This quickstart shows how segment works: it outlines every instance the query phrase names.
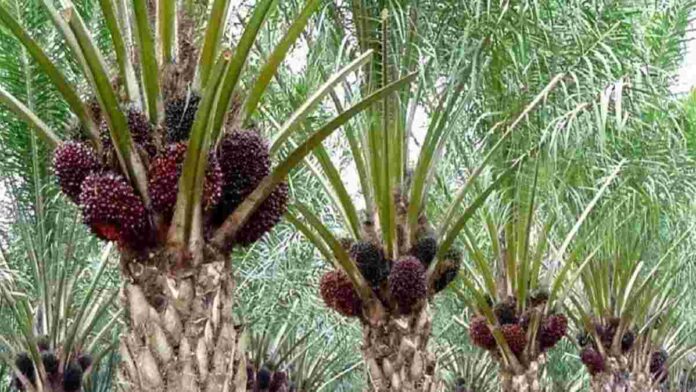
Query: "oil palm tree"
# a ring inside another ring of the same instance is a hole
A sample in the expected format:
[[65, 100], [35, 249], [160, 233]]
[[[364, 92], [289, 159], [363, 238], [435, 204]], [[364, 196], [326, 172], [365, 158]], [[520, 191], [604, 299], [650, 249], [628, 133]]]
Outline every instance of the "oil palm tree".
[[[6, 245], [2, 246], [3, 279], [0, 285], [0, 297], [3, 304], [3, 328], [7, 331], [0, 340], [6, 365], [13, 369], [12, 386], [20, 390], [50, 391], [54, 390], [75, 391], [103, 387], [112, 379], [93, 378], [96, 372], [114, 372], [116, 365], [107, 359], [113, 357], [118, 344], [118, 329], [123, 313], [117, 306], [118, 285], [114, 281], [113, 266], [116, 260], [110, 256], [113, 245], [107, 245], [98, 257], [92, 257], [93, 244], [85, 240], [85, 235], [76, 224], [76, 213], [65, 208], [61, 200], [55, 198], [46, 202], [43, 208], [36, 209], [29, 203], [21, 201], [21, 190], [7, 182], [14, 204], [10, 217], [13, 222], [11, 233], [2, 229], [2, 236]], [[47, 180], [37, 177], [36, 181]]]
[[[362, 352], [371, 387], [379, 391], [428, 391], [442, 388], [437, 376], [437, 358], [428, 348], [433, 321], [429, 301], [455, 278], [461, 262], [461, 253], [452, 247], [458, 233], [505, 177], [511, 175], [527, 154], [514, 158], [508, 168], [492, 175], [484, 189], [474, 194], [473, 185], [486, 170], [487, 164], [520, 123], [558, 84], [561, 78], [557, 77], [537, 94], [517, 117], [498, 125], [505, 130], [496, 145], [488, 151], [481, 165], [471, 169], [471, 175], [447, 208], [440, 221], [430, 221], [426, 210], [430, 189], [437, 172], [437, 163], [445, 153], [448, 136], [457, 129], [457, 122], [476, 92], [477, 81], [483, 68], [467, 60], [476, 55], [478, 46], [467, 44], [466, 36], [457, 41], [452, 51], [444, 56], [429, 52], [421, 57], [412, 52], [425, 39], [418, 34], [419, 27], [428, 23], [418, 17], [417, 7], [383, 7], [356, 1], [352, 9], [337, 9], [338, 18], [353, 22], [339, 36], [355, 36], [360, 50], [373, 49], [377, 55], [368, 68], [369, 72], [357, 88], [345, 87], [349, 95], [365, 94], [415, 69], [416, 64], [429, 64], [420, 71], [416, 87], [367, 112], [367, 120], [346, 132], [351, 159], [358, 174], [360, 193], [355, 198], [351, 196], [338, 168], [326, 151], [317, 149], [306, 164], [317, 174], [332, 202], [322, 212], [338, 217], [339, 227], [332, 230], [311, 207], [298, 201], [291, 206], [288, 218], [315, 246], [332, 267], [321, 279], [320, 292], [326, 304], [342, 315], [360, 319], [363, 335]], [[415, 133], [414, 114], [418, 109], [426, 112], [425, 134], [420, 151], [413, 156], [409, 144]], [[333, 99], [340, 108], [341, 96]], [[364, 203], [364, 211], [358, 212], [360, 203]], [[465, 202], [469, 204], [462, 212], [460, 208]]]
[[[78, 9], [69, 1], [62, 1], [59, 7], [49, 0], [40, 3], [51, 18], [80, 73], [86, 92], [81, 92], [4, 4], [0, 8], [0, 20], [18, 39], [61, 94], [78, 121], [79, 133], [67, 141], [26, 104], [2, 88], [0, 100], [21, 119], [25, 120], [54, 153], [54, 168], [64, 194], [81, 208], [84, 220], [96, 236], [118, 244], [124, 281], [123, 304], [128, 320], [120, 343], [121, 379], [128, 390], [185, 391], [242, 389], [246, 382], [245, 356], [238, 347], [240, 334], [232, 319], [235, 289], [228, 257], [230, 250], [254, 243], [281, 219], [288, 197], [284, 178], [302, 158], [354, 115], [410, 82], [406, 77], [384, 85], [325, 124], [282, 159], [272, 171], [268, 146], [258, 133], [252, 132], [253, 116], [274, 73], [320, 4], [317, 0], [306, 1], [292, 21], [286, 33], [245, 89], [240, 82], [252, 46], [275, 1], [257, 1], [233, 50], [224, 43], [231, 1], [218, 0], [205, 7], [191, 1], [99, 1], [99, 8], [110, 37], [111, 57], [99, 49]], [[360, 59], [342, 68], [287, 121], [285, 131], [288, 136], [334, 86], [353, 73], [372, 55], [367, 51]]]
[[567, 333], [568, 317], [562, 308], [570, 288], [589, 261], [571, 247], [576, 239], [579, 230], [618, 174], [620, 166], [607, 178], [583, 211], [566, 231], [555, 238], [553, 217], [541, 222], [544, 206], [537, 198], [538, 165], [531, 179], [521, 174], [516, 180], [516, 187], [512, 194], [502, 198], [500, 203], [491, 203], [490, 209], [483, 214], [484, 235], [488, 237], [486, 241], [474, 231], [465, 230], [463, 235], [471, 262], [465, 264], [467, 272], [461, 281], [465, 289], [460, 291], [460, 296], [475, 314], [469, 324], [469, 335], [473, 344], [488, 351], [498, 363], [502, 391], [542, 391], [541, 377], [547, 354]]
[[690, 330], [684, 320], [680, 320], [679, 302], [685, 294], [674, 277], [687, 261], [690, 247], [685, 241], [691, 235], [692, 227], [687, 227], [670, 239], [662, 240], [659, 234], [643, 230], [648, 214], [641, 215], [640, 208], [634, 208], [632, 214], [621, 214], [608, 219], [600, 229], [603, 246], [595, 253], [591, 262], [581, 274], [582, 288], [569, 298], [573, 304], [570, 308], [580, 331], [576, 342], [582, 347], [580, 356], [591, 377], [592, 391], [662, 391], [667, 387], [669, 380], [669, 368], [676, 365], [695, 348], [688, 340]]

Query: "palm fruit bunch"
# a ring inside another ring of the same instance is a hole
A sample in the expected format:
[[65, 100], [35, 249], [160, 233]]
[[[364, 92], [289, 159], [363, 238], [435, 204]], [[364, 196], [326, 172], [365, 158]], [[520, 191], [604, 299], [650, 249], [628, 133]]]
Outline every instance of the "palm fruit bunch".
[[191, 94], [187, 96], [175, 97], [167, 102], [165, 108], [165, 123], [167, 131], [166, 137], [167, 143], [177, 143], [188, 140], [190, 133], [201, 98], [198, 94]]
[[553, 314], [543, 319], [538, 336], [540, 347], [542, 351], [554, 347], [566, 334], [568, 326], [568, 321], [564, 314]]
[[434, 272], [431, 287], [432, 293], [438, 293], [443, 290], [456, 278], [461, 266], [463, 256], [461, 251], [455, 248], [452, 248], [445, 253], [442, 261], [438, 264], [437, 268]]
[[[496, 328], [502, 333], [509, 348], [516, 355], [521, 355], [528, 343], [528, 331], [532, 319], [532, 315], [543, 310], [546, 300], [540, 301], [532, 301], [534, 294], [526, 301], [531, 307], [520, 312], [516, 298], [510, 296], [495, 304], [491, 299], [487, 298], [488, 305], [492, 308], [494, 323], [489, 323], [487, 318], [481, 315], [476, 315], [472, 320], [469, 326], [469, 336], [474, 345], [487, 350], [494, 350], [498, 347], [491, 331]], [[566, 316], [560, 313], [551, 313], [545, 316], [539, 316], [538, 329], [536, 334], [539, 350], [543, 352], [555, 346], [567, 334], [568, 322]]]
[[[146, 115], [140, 110], [133, 107], [124, 108], [129, 130], [136, 148], [143, 158], [151, 158], [158, 152], [156, 135], [153, 126], [149, 121]], [[109, 128], [105, 120], [100, 122], [100, 137], [104, 151], [103, 151], [105, 162], [114, 169], [118, 169], [118, 163], [114, 147], [111, 138]]]
[[501, 331], [503, 336], [510, 349], [515, 355], [520, 356], [524, 350], [527, 343], [526, 333], [522, 327], [518, 324], [506, 324], [501, 326]]
[[[604, 320], [600, 319], [595, 319], [593, 322], [594, 331], [599, 339], [604, 349], [608, 350], [612, 347], [614, 339], [619, 331], [620, 322], [620, 318], [614, 317], [610, 317]], [[631, 350], [635, 342], [636, 337], [634, 331], [630, 329], [626, 329], [621, 336], [620, 344], [621, 352], [626, 353]], [[595, 342], [592, 334], [584, 332], [578, 338], [578, 342], [582, 347], [586, 345], [591, 344], [596, 350], [597, 346], [597, 342]]]
[[[172, 99], [166, 103], [165, 118], [161, 126], [153, 126], [144, 113], [132, 107], [124, 109], [135, 148], [147, 166], [147, 190], [152, 208], [148, 208], [126, 174], [121, 171], [106, 121], [101, 118], [98, 106], [92, 110], [94, 118], [101, 121], [100, 130], [101, 153], [97, 151], [97, 145], [85, 140], [68, 141], [58, 146], [54, 152], [53, 165], [61, 190], [72, 201], [81, 208], [85, 224], [101, 239], [116, 242], [123, 248], [139, 251], [155, 246], [162, 233], [166, 233], [176, 205], [179, 180], [186, 155], [188, 139], [200, 98], [194, 94], [187, 97]], [[205, 231], [219, 227], [227, 218], [270, 172], [271, 164], [267, 142], [256, 131], [232, 129], [226, 131], [218, 147], [210, 152], [203, 193]], [[287, 209], [288, 185], [281, 182], [253, 214], [229, 245], [247, 246], [257, 241], [278, 223]]]
[[291, 392], [295, 390], [290, 381], [286, 372], [280, 371], [271, 371], [268, 367], [262, 366], [257, 370], [253, 365], [249, 364], [247, 366], [247, 391], [260, 392]]
[[333, 270], [324, 274], [320, 283], [320, 293], [326, 305], [341, 314], [348, 317], [356, 317], [360, 315], [362, 310], [362, 302], [352, 283], [348, 277], [344, 272], [337, 270]]
[[[187, 148], [186, 143], [176, 143], [168, 146], [164, 153], [157, 156], [149, 165], [148, 178], [148, 187], [152, 195], [152, 205], [154, 210], [162, 215], [167, 219], [171, 219], [175, 206], [178, 194], [178, 181], [181, 174]], [[222, 192], [222, 172], [215, 158], [211, 156], [207, 170], [203, 193], [203, 202], [204, 210], [208, 211], [219, 202]]]
[[457, 379], [455, 383], [454, 392], [472, 392], [473, 390], [467, 387], [467, 383], [465, 379], [459, 378], [461, 379]]
[[406, 256], [395, 262], [388, 276], [388, 285], [392, 300], [396, 302], [399, 311], [404, 314], [410, 313], [422, 301], [424, 301], [427, 295], [427, 285], [425, 275], [425, 269], [421, 261], [412, 256]]
[[436, 236], [428, 230], [424, 233], [419, 235], [418, 235], [415, 243], [412, 247], [409, 253], [420, 261], [427, 268], [434, 259], [438, 249], [438, 244]]
[[488, 323], [487, 319], [483, 316], [474, 316], [471, 321], [469, 327], [469, 337], [473, 344], [481, 348], [488, 350], [492, 350], [496, 348], [497, 344]]
[[[54, 351], [50, 350], [49, 345], [40, 343], [38, 344], [41, 363], [45, 372], [46, 379], [42, 381], [42, 385], [50, 390], [58, 390], [66, 392], [76, 392], [81, 390], [83, 382], [83, 376], [86, 371], [91, 368], [93, 361], [92, 357], [88, 354], [83, 353], [79, 354], [76, 353], [71, 356], [69, 361], [63, 364]], [[23, 352], [16, 355], [15, 360], [15, 365], [18, 371], [31, 386], [36, 386], [36, 377], [40, 374], [37, 369], [38, 367], [29, 354]], [[24, 383], [17, 374], [13, 379], [12, 384], [17, 390], [22, 391], [27, 390]]]
[[[212, 211], [211, 218], [214, 226], [220, 225], [253, 191], [259, 184], [264, 177], [270, 173], [271, 163], [268, 142], [254, 130], [237, 130], [228, 133], [221, 141], [217, 153], [217, 157], [222, 173], [222, 196], [216, 208]], [[277, 186], [252, 215], [249, 220], [238, 232], [232, 242], [243, 246], [247, 246], [257, 241], [278, 223], [287, 210], [288, 198], [288, 183], [282, 183]]]
[[349, 253], [362, 275], [373, 288], [379, 288], [386, 280], [390, 272], [390, 265], [385, 258], [382, 248], [377, 244], [367, 241], [360, 241], [354, 243], [350, 248]]
[[82, 183], [90, 174], [101, 171], [101, 165], [94, 150], [85, 143], [71, 141], [62, 144], [55, 150], [54, 154], [53, 163], [55, 172], [62, 190], [73, 202], [78, 203], [81, 190]]
[[591, 375], [595, 375], [604, 371], [605, 369], [605, 361], [602, 355], [593, 347], [587, 346], [581, 352], [580, 357], [582, 362], [586, 367]]
[[653, 378], [656, 382], [663, 382], [667, 379], [669, 372], [667, 367], [668, 353], [664, 350], [659, 350], [651, 353], [649, 365], [649, 369], [651, 374]]

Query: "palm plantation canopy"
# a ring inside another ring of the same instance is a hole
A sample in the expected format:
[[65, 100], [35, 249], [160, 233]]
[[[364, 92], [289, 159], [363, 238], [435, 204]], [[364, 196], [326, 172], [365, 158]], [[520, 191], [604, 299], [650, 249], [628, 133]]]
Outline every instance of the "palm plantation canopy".
[[461, 391], [696, 391], [694, 236], [696, 97], [671, 93], [696, 8], [692, 0], [654, 2], [335, 0], [0, 0], [0, 192], [3, 198], [0, 251], [0, 390], [64, 392], [79, 391]]

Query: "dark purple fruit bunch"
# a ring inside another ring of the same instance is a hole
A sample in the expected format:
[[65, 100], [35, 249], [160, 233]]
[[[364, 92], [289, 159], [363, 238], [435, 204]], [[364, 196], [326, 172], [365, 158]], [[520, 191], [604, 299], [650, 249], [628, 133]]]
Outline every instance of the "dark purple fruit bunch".
[[496, 348], [496, 342], [485, 317], [481, 316], [475, 316], [471, 321], [469, 327], [469, 336], [473, 344], [481, 348], [488, 350], [492, 350]]
[[188, 140], [199, 104], [201, 100], [200, 96], [196, 94], [192, 94], [191, 96], [172, 99], [166, 103], [165, 110], [165, 123], [167, 130], [167, 141], [170, 143], [182, 142]]
[[612, 345], [614, 337], [617, 332], [620, 323], [620, 319], [615, 317], [610, 317], [607, 321], [605, 325], [600, 324], [596, 325], [596, 329], [597, 333], [600, 338], [602, 345], [606, 348], [610, 348]]
[[221, 140], [218, 152], [218, 159], [223, 175], [223, 181], [222, 198], [214, 215], [216, 219], [215, 224], [221, 224], [257, 186], [265, 176], [270, 173], [271, 164], [268, 145], [265, 139], [255, 131], [235, 131], [229, 133]]
[[76, 142], [66, 142], [57, 147], [54, 153], [53, 162], [55, 173], [62, 191], [75, 203], [79, 202], [79, 197], [82, 183], [87, 176], [101, 169], [101, 165], [94, 151], [84, 143]]
[[59, 369], [59, 360], [54, 352], [46, 351], [41, 353], [42, 362], [47, 374], [52, 375], [57, 373]]
[[382, 248], [378, 245], [371, 242], [361, 241], [352, 245], [350, 249], [350, 254], [364, 278], [369, 282], [372, 287], [379, 287], [387, 278], [389, 274], [389, 265], [385, 259]]
[[[34, 364], [30, 356], [26, 353], [19, 353], [15, 359], [15, 366], [19, 371], [30, 383], [34, 384], [36, 379], [36, 375], [35, 368]], [[21, 381], [17, 384], [21, 386]]]
[[[152, 208], [169, 220], [172, 215], [176, 204], [178, 193], [178, 184], [186, 154], [187, 147], [186, 143], [177, 143], [167, 147], [166, 151], [155, 158], [150, 164], [148, 170], [148, 176], [149, 182], [148, 187], [152, 201]], [[210, 160], [207, 168], [203, 194], [203, 204], [206, 211], [212, 209], [220, 199], [222, 190], [222, 174], [219, 166], [215, 160]]]
[[605, 363], [604, 359], [599, 352], [598, 352], [593, 348], [587, 347], [582, 350], [580, 357], [582, 362], [586, 367], [591, 375], [593, 376], [602, 372], [605, 370]]
[[507, 299], [495, 305], [493, 309], [495, 315], [497, 320], [500, 325], [517, 324], [519, 321], [516, 308], [517, 304], [514, 297], [508, 297]]
[[77, 363], [78, 363], [82, 370], [86, 372], [92, 365], [93, 363], [93, 357], [89, 354], [84, 353], [77, 356]]
[[272, 377], [272, 373], [267, 367], [262, 367], [256, 374], [255, 386], [255, 390], [263, 391], [268, 389], [270, 385]]
[[272, 376], [271, 381], [269, 387], [269, 392], [287, 392], [289, 380], [286, 372], [280, 371], [275, 371]]
[[79, 391], [82, 385], [83, 371], [79, 364], [73, 361], [66, 366], [63, 375], [63, 390], [66, 392], [74, 392]]
[[[153, 138], [153, 128], [145, 114], [137, 109], [131, 107], [126, 114], [128, 126], [134, 143], [140, 148], [147, 152], [148, 156], [152, 157], [157, 154], [157, 148]], [[103, 121], [100, 130], [101, 141], [105, 151], [113, 151], [113, 146], [108, 125]]]
[[388, 277], [388, 284], [391, 297], [397, 304], [400, 311], [405, 314], [410, 312], [420, 303], [426, 298], [427, 292], [425, 269], [420, 261], [414, 257], [405, 257], [395, 262]]
[[438, 293], [446, 288], [456, 277], [461, 267], [462, 258], [462, 254], [459, 250], [452, 248], [445, 255], [438, 265], [436, 270], [433, 273], [432, 286], [432, 290], [434, 293]]
[[[559, 313], [539, 318], [540, 310], [534, 306], [519, 312], [517, 308], [517, 299], [511, 295], [507, 298], [494, 305], [492, 299], [486, 298], [488, 306], [492, 308], [494, 319], [490, 328], [494, 327], [502, 333], [511, 351], [518, 356], [523, 353], [528, 342], [527, 336], [531, 327], [537, 330], [529, 336], [535, 336], [539, 344], [539, 349], [543, 352], [555, 346], [567, 333], [568, 321], [565, 315]], [[480, 315], [484, 313], [484, 309], [479, 309], [479, 315], [475, 317], [469, 329], [470, 336], [475, 345], [490, 350], [496, 348], [496, 342], [487, 330], [488, 326], [487, 318]], [[538, 319], [537, 323], [531, 324], [534, 319]]]
[[667, 364], [667, 360], [669, 356], [665, 350], [661, 350], [657, 351], [653, 351], [650, 355], [650, 373], [655, 377], [659, 376], [661, 372], [664, 373], [666, 369], [665, 366]]
[[[222, 196], [220, 201], [211, 216], [213, 225], [221, 225], [227, 218], [254, 190], [265, 176], [269, 175], [271, 164], [268, 145], [265, 139], [255, 131], [234, 131], [225, 135], [221, 142], [217, 153], [222, 175]], [[287, 210], [288, 196], [288, 183], [280, 183], [276, 187], [252, 215], [247, 222], [237, 233], [233, 240], [233, 244], [248, 246], [259, 240], [279, 222]]]
[[236, 234], [233, 241], [236, 244], [243, 246], [248, 246], [259, 240], [272, 229], [281, 221], [283, 216], [287, 211], [289, 196], [288, 184], [284, 182], [279, 184], [261, 204], [255, 212], [250, 216], [248, 220]]
[[635, 333], [631, 330], [627, 330], [622, 337], [621, 344], [621, 348], [623, 350], [621, 351], [625, 353], [631, 350], [635, 341]]
[[522, 327], [517, 324], [506, 324], [501, 327], [501, 331], [510, 349], [514, 354], [519, 356], [524, 350], [527, 343], [526, 334]]
[[326, 305], [344, 316], [352, 317], [356, 317], [360, 315], [362, 310], [362, 302], [347, 275], [341, 271], [333, 270], [324, 274], [320, 282], [320, 293]]
[[273, 371], [263, 365], [257, 372], [253, 365], [249, 364], [247, 367], [247, 381], [246, 390], [256, 392], [287, 392], [291, 391], [287, 373], [281, 371]]
[[115, 241], [124, 246], [128, 246], [135, 249], [140, 249], [148, 245], [150, 241], [149, 222], [144, 204], [131, 185], [120, 175], [112, 173], [96, 173], [89, 176], [83, 181], [80, 197], [80, 204], [84, 217], [84, 221], [98, 237], [108, 241]]
[[542, 324], [538, 336], [540, 347], [543, 350], [554, 347], [566, 334], [568, 325], [568, 321], [565, 315], [561, 314], [555, 314], [546, 318]]
[[422, 264], [426, 267], [428, 267], [435, 257], [437, 252], [438, 246], [437, 238], [433, 235], [425, 235], [417, 240], [417, 241], [412, 247], [409, 253], [413, 256], [420, 260]]

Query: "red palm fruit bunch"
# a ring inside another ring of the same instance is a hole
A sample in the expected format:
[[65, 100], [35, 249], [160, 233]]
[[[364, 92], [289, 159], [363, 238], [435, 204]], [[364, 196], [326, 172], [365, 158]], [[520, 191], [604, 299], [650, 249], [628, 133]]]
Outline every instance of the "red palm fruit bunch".
[[[525, 302], [530, 306], [524, 310], [520, 310], [516, 298], [510, 296], [494, 305], [489, 298], [487, 306], [492, 310], [493, 320], [491, 324], [486, 317], [482, 315], [475, 316], [469, 326], [469, 336], [474, 345], [487, 350], [495, 350], [498, 346], [493, 336], [492, 330], [496, 329], [500, 331], [512, 353], [519, 357], [524, 351], [533, 336], [536, 340], [535, 346], [539, 352], [543, 352], [555, 346], [567, 334], [568, 322], [566, 316], [560, 313], [551, 313], [544, 316], [543, 311], [548, 295], [544, 292], [534, 292]], [[536, 325], [536, 331], [530, 331], [530, 325]], [[534, 317], [537, 322], [532, 323]]]
[[[149, 189], [151, 193], [153, 210], [170, 219], [175, 207], [178, 194], [178, 182], [182, 169], [187, 147], [185, 143], [177, 143], [171, 145], [151, 162], [148, 173]], [[222, 172], [215, 158], [211, 156], [206, 175], [206, 180], [204, 184], [203, 200], [204, 210], [210, 210], [219, 202], [222, 192]]]
[[348, 277], [344, 272], [337, 270], [333, 270], [324, 274], [321, 279], [320, 286], [320, 292], [323, 299], [327, 306], [333, 309], [342, 315], [349, 317], [355, 317], [360, 315], [362, 308], [362, 302], [359, 296]]
[[580, 357], [582, 362], [586, 367], [591, 375], [595, 375], [605, 371], [606, 365], [604, 357], [593, 347], [585, 347], [581, 352]]
[[[149, 209], [128, 177], [120, 168], [106, 123], [101, 119], [101, 154], [97, 150], [98, 146], [88, 141], [68, 141], [59, 145], [54, 152], [53, 165], [62, 192], [82, 210], [85, 224], [101, 239], [116, 242], [123, 248], [140, 251], [156, 245], [170, 224], [178, 195], [178, 185], [187, 151], [187, 141], [200, 98], [193, 96], [168, 102], [162, 127], [152, 127], [144, 113], [132, 108], [126, 110], [128, 126], [138, 153], [147, 165], [147, 191], [152, 204]], [[236, 129], [228, 132], [222, 137], [218, 148], [212, 151], [208, 159], [202, 201], [206, 224], [212, 229], [219, 227], [227, 218], [270, 172], [271, 163], [267, 143], [256, 131]], [[257, 241], [277, 224], [287, 209], [288, 188], [286, 183], [281, 183], [252, 215], [228, 246], [236, 245], [247, 246]]]

